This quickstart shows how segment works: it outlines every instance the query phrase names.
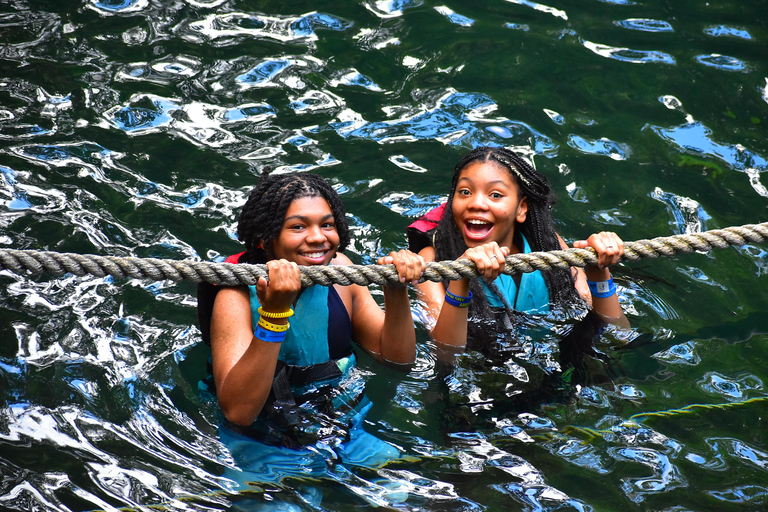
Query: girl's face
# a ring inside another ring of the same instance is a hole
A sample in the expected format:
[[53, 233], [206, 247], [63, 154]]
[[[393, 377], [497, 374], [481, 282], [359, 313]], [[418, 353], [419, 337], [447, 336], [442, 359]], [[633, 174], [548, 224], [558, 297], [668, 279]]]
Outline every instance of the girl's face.
[[461, 171], [453, 197], [453, 213], [455, 222], [467, 246], [471, 248], [494, 241], [513, 250], [512, 242], [516, 222], [521, 223], [525, 221], [527, 213], [527, 198], [519, 199], [519, 189], [506, 168], [499, 164], [492, 162], [472, 162]]
[[273, 240], [271, 246], [271, 257], [278, 259], [285, 259], [301, 265], [328, 265], [335, 254], [340, 242], [340, 238], [336, 228], [333, 213], [327, 201], [321, 197], [317, 197], [304, 197], [292, 201], [286, 212], [282, 227], [278, 237]]

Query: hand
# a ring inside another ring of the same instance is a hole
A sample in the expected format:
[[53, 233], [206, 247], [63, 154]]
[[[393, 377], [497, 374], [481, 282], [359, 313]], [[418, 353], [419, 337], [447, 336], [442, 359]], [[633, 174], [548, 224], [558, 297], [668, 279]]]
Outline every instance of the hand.
[[497, 242], [492, 242], [468, 249], [459, 259], [469, 259], [474, 263], [479, 274], [484, 278], [488, 280], [492, 280], [500, 276], [505, 268], [506, 261], [506, 257], [509, 253], [509, 248], [505, 247], [500, 247]]
[[597, 269], [604, 270], [611, 266], [619, 262], [624, 253], [624, 243], [618, 235], [612, 232], [602, 232], [591, 235], [587, 240], [574, 241], [574, 248], [582, 248], [591, 247], [596, 251], [598, 262]]
[[419, 280], [422, 276], [427, 265], [426, 261], [423, 257], [408, 250], [403, 249], [397, 252], [392, 252], [387, 256], [379, 258], [376, 262], [380, 265], [389, 264], [394, 264], [398, 272], [401, 283], [411, 282], [413, 284], [417, 284]]
[[264, 310], [272, 312], [283, 312], [290, 309], [301, 288], [301, 275], [297, 263], [282, 259], [277, 260], [271, 260], [267, 262], [269, 281], [261, 277], [256, 284], [257, 297]]

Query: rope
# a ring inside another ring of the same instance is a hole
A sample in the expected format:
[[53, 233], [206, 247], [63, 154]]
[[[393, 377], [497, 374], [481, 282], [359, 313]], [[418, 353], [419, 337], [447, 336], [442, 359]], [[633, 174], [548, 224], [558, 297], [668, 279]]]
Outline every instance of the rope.
[[[165, 259], [85, 255], [47, 251], [0, 249], [0, 269], [22, 274], [26, 271], [35, 274], [112, 276], [119, 279], [129, 277], [142, 279], [203, 282], [230, 286], [255, 284], [259, 277], [268, 277], [266, 265], [237, 264]], [[768, 222], [727, 228], [691, 234], [683, 234], [625, 243], [625, 252], [622, 260], [630, 261], [695, 252], [762, 242], [768, 238]], [[335, 266], [301, 266], [302, 284], [306, 287], [318, 284], [324, 286], [385, 284], [399, 281], [394, 265], [361, 265]], [[516, 274], [556, 268], [584, 267], [597, 264], [596, 252], [592, 248], [572, 249], [509, 255], [506, 259], [505, 274]], [[435, 282], [479, 277], [474, 265], [468, 260], [429, 262], [422, 279]]]

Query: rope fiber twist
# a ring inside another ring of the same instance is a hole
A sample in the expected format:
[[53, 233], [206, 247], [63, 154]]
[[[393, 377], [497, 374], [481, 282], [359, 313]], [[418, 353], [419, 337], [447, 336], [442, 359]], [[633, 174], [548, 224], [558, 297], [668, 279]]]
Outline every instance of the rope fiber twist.
[[[266, 265], [238, 264], [184, 260], [86, 255], [48, 251], [0, 249], [0, 270], [9, 270], [17, 274], [88, 275], [99, 277], [111, 276], [118, 279], [130, 278], [179, 281], [208, 282], [225, 286], [254, 285], [260, 277], [268, 277]], [[696, 252], [706, 252], [714, 249], [762, 242], [768, 238], [768, 222], [725, 228], [690, 234], [683, 234], [625, 243], [625, 250], [622, 260], [629, 261]], [[323, 286], [384, 284], [399, 282], [395, 266], [388, 265], [300, 266], [302, 283], [306, 287], [318, 284]], [[596, 252], [592, 248], [573, 249], [508, 255], [503, 273], [511, 275], [555, 268], [583, 267], [597, 264]], [[429, 262], [421, 280], [437, 282], [479, 277], [474, 265], [468, 260]]]

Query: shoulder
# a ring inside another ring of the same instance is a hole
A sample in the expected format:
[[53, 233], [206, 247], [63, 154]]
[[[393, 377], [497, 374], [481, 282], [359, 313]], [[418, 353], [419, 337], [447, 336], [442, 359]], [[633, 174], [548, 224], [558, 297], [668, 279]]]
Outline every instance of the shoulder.
[[435, 248], [431, 246], [427, 246], [417, 253], [424, 258], [427, 262], [432, 262], [436, 260], [436, 253]]
[[248, 287], [244, 286], [237, 286], [235, 287], [222, 287], [222, 289], [218, 291], [215, 301], [215, 311], [228, 310], [250, 304], [250, 291]]
[[337, 253], [335, 257], [331, 260], [330, 265], [352, 265], [353, 263], [347, 256], [341, 253]]

